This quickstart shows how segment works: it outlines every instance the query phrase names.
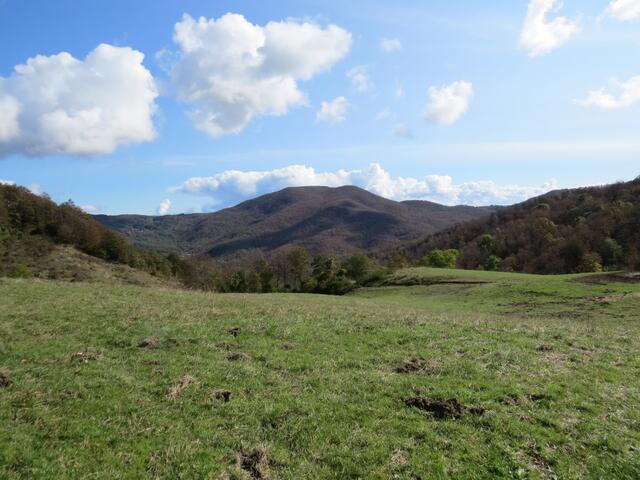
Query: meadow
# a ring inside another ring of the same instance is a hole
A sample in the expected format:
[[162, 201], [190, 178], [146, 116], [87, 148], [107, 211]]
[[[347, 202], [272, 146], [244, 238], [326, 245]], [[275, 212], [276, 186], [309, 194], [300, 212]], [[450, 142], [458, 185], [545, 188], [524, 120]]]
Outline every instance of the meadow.
[[544, 276], [418, 268], [399, 271], [376, 287], [360, 289], [345, 297], [293, 294], [210, 294], [167, 288], [13, 279], [0, 279], [0, 479], [100, 478], [323, 479], [478, 479], [488, 478], [559, 479], [639, 479], [640, 475], [640, 282], [620, 276]]

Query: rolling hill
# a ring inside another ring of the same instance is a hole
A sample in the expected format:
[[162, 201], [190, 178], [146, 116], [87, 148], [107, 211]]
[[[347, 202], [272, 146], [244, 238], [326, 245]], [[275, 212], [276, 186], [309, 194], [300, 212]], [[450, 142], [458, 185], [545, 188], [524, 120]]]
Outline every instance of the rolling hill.
[[598, 271], [602, 269], [640, 269], [640, 177], [633, 181], [602, 186], [555, 191], [500, 210], [484, 218], [458, 225], [432, 235], [405, 248], [407, 257], [416, 262], [435, 249], [459, 249], [458, 266], [467, 269], [483, 268], [532, 273], [549, 273], [553, 274]]
[[358, 187], [347, 186], [338, 188], [320, 187], [296, 187], [265, 195], [214, 213], [155, 216], [125, 215], [114, 216], [96, 215], [95, 219], [105, 226], [122, 234], [137, 246], [192, 255], [222, 256], [249, 249], [259, 249], [267, 253], [289, 245], [303, 246], [313, 253], [328, 253], [347, 254], [359, 250], [379, 249], [418, 239], [461, 222], [478, 219], [494, 212], [494, 208], [461, 206], [449, 207], [426, 201], [397, 202], [380, 197]]

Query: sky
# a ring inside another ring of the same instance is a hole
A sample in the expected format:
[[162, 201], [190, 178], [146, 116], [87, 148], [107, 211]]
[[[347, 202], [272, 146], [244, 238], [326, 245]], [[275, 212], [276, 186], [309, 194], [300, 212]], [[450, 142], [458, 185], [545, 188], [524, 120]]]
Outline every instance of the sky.
[[425, 199], [447, 204], [511, 204], [553, 189], [631, 180], [640, 174], [640, 0], [459, 0], [388, 1], [280, 0], [125, 0], [0, 0], [0, 181], [21, 184], [58, 202], [70, 199], [90, 213], [168, 214], [213, 211], [288, 186], [353, 184], [394, 200]]

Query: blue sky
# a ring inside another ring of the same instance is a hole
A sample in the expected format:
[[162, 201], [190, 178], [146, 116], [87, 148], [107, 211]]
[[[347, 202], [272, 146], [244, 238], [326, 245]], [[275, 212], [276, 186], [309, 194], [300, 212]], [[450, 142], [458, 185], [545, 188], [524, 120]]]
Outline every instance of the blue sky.
[[[212, 1], [0, 0], [0, 113], [0, 178], [46, 192], [56, 201], [71, 199], [90, 210], [103, 213], [176, 213], [217, 209], [288, 185], [353, 183], [394, 199], [425, 198], [445, 203], [511, 203], [549, 189], [627, 180], [640, 175], [640, 9], [639, 0], [493, 1]], [[263, 56], [265, 67], [248, 70], [246, 56], [229, 54], [237, 45], [261, 35], [276, 44], [268, 22], [283, 26], [283, 40]], [[66, 51], [72, 57], [43, 61], [31, 70], [13, 70], [38, 54], [48, 58]], [[247, 104], [222, 103], [221, 91], [228, 87]], [[206, 80], [217, 73], [230, 84], [210, 86]], [[177, 22], [184, 26], [183, 44], [173, 38]], [[276, 78], [285, 82], [259, 89], [254, 84]], [[250, 113], [247, 121], [236, 121], [239, 110]], [[107, 80], [98, 83], [92, 76], [97, 69]], [[240, 15], [215, 24], [228, 12]], [[300, 28], [305, 25], [313, 35], [305, 38]], [[198, 51], [185, 46], [198, 40]], [[212, 21], [198, 26], [199, 16]]]

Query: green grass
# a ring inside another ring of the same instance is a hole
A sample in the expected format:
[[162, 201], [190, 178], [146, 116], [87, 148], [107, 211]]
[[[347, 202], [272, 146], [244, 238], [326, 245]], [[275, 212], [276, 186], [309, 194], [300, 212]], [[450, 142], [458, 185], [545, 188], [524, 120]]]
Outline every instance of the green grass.
[[[265, 478], [292, 479], [413, 479], [553, 478], [634, 479], [640, 477], [640, 338], [639, 297], [627, 293], [640, 291], [639, 284], [596, 285], [577, 282], [574, 277], [546, 277], [417, 269], [398, 273], [396, 284], [417, 276], [432, 285], [386, 287], [362, 290], [347, 297], [299, 295], [217, 295], [156, 288], [27, 280], [0, 280], [0, 367], [8, 371], [12, 383], [0, 389], [0, 478], [252, 478], [236, 457], [259, 449], [270, 458], [260, 469]], [[417, 394], [442, 399], [455, 398], [466, 405], [486, 408], [486, 414], [440, 419], [404, 405], [403, 399]], [[395, 371], [405, 358], [420, 356], [431, 366], [426, 373], [400, 374]], [[188, 374], [196, 381], [172, 398], [169, 390]], [[157, 348], [138, 348], [137, 343], [150, 335], [159, 339]], [[214, 398], [219, 388], [232, 392], [229, 403]], [[227, 360], [231, 353], [246, 354], [238, 361]], [[485, 281], [481, 284], [443, 282]]]

